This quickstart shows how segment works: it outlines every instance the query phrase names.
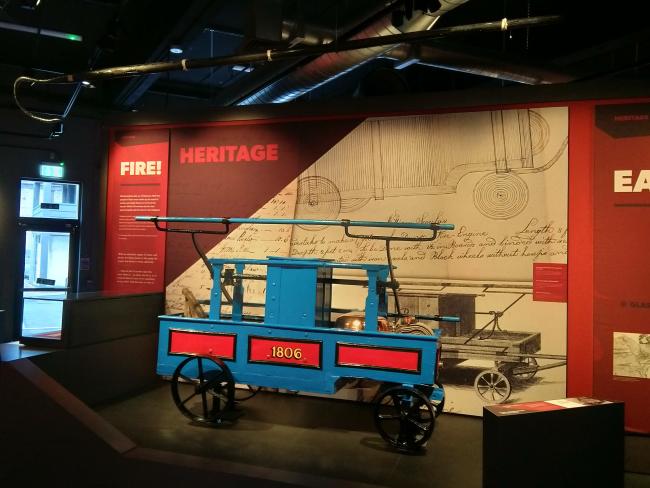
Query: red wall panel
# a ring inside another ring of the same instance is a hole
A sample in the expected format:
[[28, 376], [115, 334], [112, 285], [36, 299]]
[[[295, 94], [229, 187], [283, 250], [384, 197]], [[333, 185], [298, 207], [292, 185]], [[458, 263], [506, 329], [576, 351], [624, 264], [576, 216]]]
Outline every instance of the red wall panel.
[[147, 292], [160, 292], [164, 290], [164, 270], [165, 236], [156, 230], [151, 223], [134, 221], [136, 215], [165, 215], [167, 208], [168, 154], [169, 142], [167, 129], [146, 131], [112, 131], [109, 150], [104, 273], [103, 288], [110, 291], [136, 293]]

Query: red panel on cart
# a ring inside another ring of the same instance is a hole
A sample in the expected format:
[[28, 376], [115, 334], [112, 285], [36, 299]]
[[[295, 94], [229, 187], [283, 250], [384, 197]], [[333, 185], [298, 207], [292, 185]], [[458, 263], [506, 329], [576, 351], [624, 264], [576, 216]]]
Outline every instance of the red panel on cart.
[[190, 331], [170, 330], [169, 347], [169, 354], [186, 355], [209, 356], [232, 360], [235, 360], [235, 351], [236, 335], [232, 334], [224, 334], [208, 333], [196, 331]]
[[417, 349], [413, 349], [381, 347], [357, 344], [345, 344], [337, 343], [336, 366], [345, 366], [402, 371], [412, 373], [420, 373], [421, 357], [421, 350]]

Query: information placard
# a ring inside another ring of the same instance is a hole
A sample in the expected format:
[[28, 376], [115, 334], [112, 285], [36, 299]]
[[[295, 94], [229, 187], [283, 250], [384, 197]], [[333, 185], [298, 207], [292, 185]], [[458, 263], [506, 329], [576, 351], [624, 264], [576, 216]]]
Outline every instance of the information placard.
[[157, 231], [150, 222], [137, 222], [133, 219], [138, 215], [165, 215], [167, 208], [168, 153], [169, 141], [168, 130], [149, 130], [145, 131], [113, 131], [109, 151], [106, 220], [105, 270], [103, 285], [104, 290], [135, 293], [148, 292], [162, 292], [164, 288], [164, 268], [165, 234]]

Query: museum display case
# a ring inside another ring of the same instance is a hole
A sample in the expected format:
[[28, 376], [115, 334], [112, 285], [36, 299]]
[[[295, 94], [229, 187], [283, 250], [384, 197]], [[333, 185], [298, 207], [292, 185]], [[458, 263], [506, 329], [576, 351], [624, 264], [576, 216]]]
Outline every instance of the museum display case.
[[130, 294], [109, 292], [85, 292], [79, 293], [47, 291], [25, 293], [23, 318], [20, 339], [21, 343], [28, 345], [41, 345], [49, 347], [74, 347], [139, 334], [155, 332], [157, 328], [157, 316], [162, 310], [162, 294], [156, 293]]

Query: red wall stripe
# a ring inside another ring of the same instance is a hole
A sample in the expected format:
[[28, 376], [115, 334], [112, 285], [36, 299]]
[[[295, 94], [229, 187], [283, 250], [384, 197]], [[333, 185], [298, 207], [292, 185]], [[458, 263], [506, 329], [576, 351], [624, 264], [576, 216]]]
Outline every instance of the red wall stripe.
[[593, 124], [594, 102], [580, 102], [569, 105], [569, 159], [568, 270], [567, 389], [567, 396], [591, 396], [593, 391], [593, 190]]

